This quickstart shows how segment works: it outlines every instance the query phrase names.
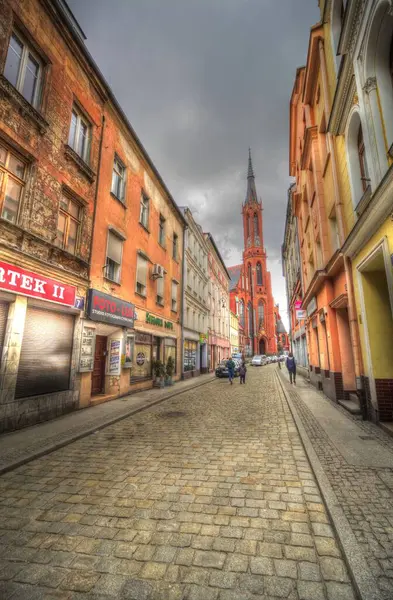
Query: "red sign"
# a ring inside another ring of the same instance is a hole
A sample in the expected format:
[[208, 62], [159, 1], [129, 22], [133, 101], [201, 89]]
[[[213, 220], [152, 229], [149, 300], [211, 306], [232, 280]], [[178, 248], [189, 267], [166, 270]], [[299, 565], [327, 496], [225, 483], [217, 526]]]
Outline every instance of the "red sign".
[[23, 295], [42, 299], [74, 307], [76, 296], [76, 287], [61, 283], [57, 281], [0, 261], [0, 289], [6, 290]]
[[295, 303], [295, 310], [297, 310], [301, 309], [302, 305], [302, 301], [301, 300], [297, 300]]

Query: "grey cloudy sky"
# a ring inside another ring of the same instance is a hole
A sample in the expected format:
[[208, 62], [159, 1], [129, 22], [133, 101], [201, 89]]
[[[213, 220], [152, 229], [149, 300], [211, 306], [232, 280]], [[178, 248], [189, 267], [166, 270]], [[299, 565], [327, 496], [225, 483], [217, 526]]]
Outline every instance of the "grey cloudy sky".
[[267, 249], [275, 299], [280, 305], [283, 318], [287, 325], [285, 286], [281, 268], [280, 251], [283, 235], [289, 178], [288, 173], [288, 125], [289, 99], [297, 66], [305, 64], [310, 26], [319, 19], [318, 0], [69, 0], [69, 4], [87, 37], [87, 45], [173, 195], [179, 205], [188, 205], [203, 228], [212, 233], [228, 266], [241, 262], [243, 239], [241, 204], [245, 196], [248, 146], [252, 148], [257, 190], [263, 201], [264, 242]]

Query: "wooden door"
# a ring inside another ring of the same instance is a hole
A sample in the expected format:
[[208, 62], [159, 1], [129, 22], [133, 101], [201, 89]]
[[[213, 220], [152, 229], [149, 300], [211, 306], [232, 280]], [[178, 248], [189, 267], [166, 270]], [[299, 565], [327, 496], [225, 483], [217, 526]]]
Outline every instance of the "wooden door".
[[102, 393], [104, 389], [105, 369], [106, 356], [107, 342], [107, 337], [97, 335], [96, 338], [95, 351], [94, 362], [94, 366], [92, 374], [92, 395], [98, 394]]

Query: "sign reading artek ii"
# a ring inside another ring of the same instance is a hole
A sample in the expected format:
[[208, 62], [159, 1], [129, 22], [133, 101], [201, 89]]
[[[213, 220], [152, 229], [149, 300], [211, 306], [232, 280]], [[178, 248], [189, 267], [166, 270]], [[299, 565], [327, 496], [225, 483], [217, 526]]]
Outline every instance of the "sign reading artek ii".
[[6, 263], [0, 261], [0, 289], [7, 290], [17, 294], [38, 298], [65, 305], [74, 306], [76, 295], [76, 287], [61, 283], [57, 281], [10, 264]]
[[105, 294], [95, 289], [89, 289], [88, 315], [91, 320], [118, 325], [119, 326], [133, 328], [134, 326], [134, 317], [135, 307], [133, 304], [129, 303], [110, 295]]

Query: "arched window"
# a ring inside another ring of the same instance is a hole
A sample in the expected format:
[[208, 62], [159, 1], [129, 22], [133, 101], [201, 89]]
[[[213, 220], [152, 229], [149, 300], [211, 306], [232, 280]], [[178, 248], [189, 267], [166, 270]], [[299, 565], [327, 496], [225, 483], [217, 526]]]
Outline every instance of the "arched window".
[[245, 324], [245, 320], [244, 305], [244, 301], [245, 300], [241, 299], [239, 305], [239, 316], [240, 324], [244, 330]]
[[361, 124], [359, 125], [358, 134], [357, 145], [359, 161], [360, 169], [361, 180], [363, 191], [367, 190], [369, 176], [368, 172], [366, 156], [363, 136], [363, 132]]
[[253, 288], [252, 273], [252, 268], [250, 263], [248, 266], [248, 279], [251, 293], [253, 292]]
[[259, 235], [259, 226], [258, 217], [257, 213], [254, 213], [254, 237], [260, 236]]
[[257, 284], [258, 286], [262, 286], [263, 285], [262, 270], [261, 264], [262, 263], [258, 262], [256, 268], [256, 274]]
[[258, 324], [259, 328], [263, 327], [264, 325], [265, 316], [264, 303], [261, 299], [258, 304]]
[[250, 301], [248, 304], [247, 310], [248, 314], [247, 313], [248, 321], [248, 333], [249, 337], [252, 337], [253, 335], [253, 326], [252, 309], [252, 305]]

